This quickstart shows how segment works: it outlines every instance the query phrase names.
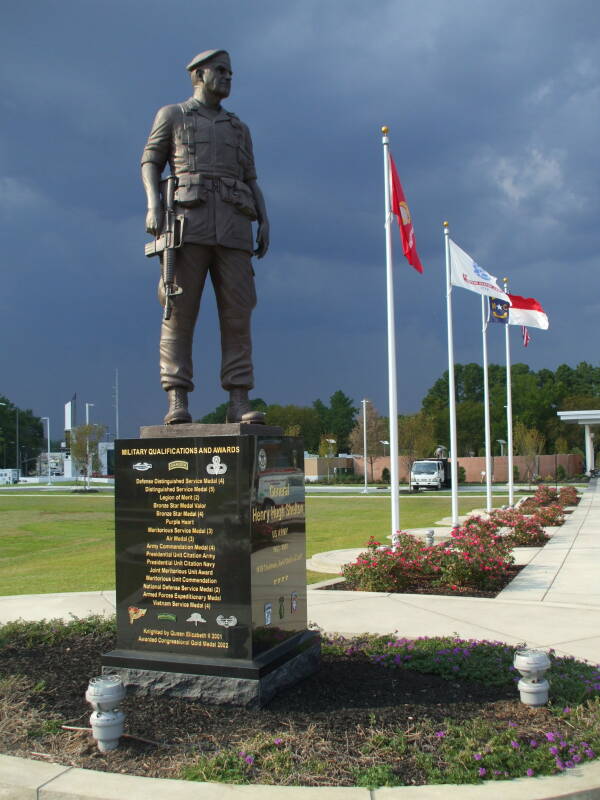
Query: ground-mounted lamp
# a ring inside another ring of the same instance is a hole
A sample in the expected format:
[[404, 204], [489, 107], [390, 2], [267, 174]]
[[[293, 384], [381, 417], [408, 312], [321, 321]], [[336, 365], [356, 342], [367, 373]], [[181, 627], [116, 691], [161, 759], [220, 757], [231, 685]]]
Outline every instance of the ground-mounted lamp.
[[92, 678], [89, 683], [85, 698], [91, 704], [94, 710], [90, 718], [90, 722], [92, 729], [92, 734], [97, 743], [98, 749], [102, 752], [113, 750], [118, 747], [120, 737], [123, 733], [125, 715], [118, 707], [127, 694], [120, 677], [116, 675], [105, 675]]
[[543, 677], [552, 664], [547, 654], [541, 651], [526, 649], [516, 651], [513, 664], [515, 668], [522, 676], [518, 683], [521, 701], [528, 706], [537, 707], [544, 706], [548, 702], [549, 682]]

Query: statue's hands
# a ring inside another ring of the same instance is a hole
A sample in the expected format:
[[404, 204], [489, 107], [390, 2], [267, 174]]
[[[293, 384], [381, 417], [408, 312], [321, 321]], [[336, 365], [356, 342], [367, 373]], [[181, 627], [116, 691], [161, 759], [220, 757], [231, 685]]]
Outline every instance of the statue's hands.
[[270, 241], [270, 227], [268, 221], [264, 220], [263, 222], [259, 223], [256, 240], [257, 240], [257, 247], [254, 251], [254, 255], [258, 257], [259, 259], [265, 256], [268, 250]]
[[161, 206], [154, 207], [153, 206], [148, 209], [146, 217], [146, 231], [154, 236], [158, 236], [163, 227], [164, 213]]

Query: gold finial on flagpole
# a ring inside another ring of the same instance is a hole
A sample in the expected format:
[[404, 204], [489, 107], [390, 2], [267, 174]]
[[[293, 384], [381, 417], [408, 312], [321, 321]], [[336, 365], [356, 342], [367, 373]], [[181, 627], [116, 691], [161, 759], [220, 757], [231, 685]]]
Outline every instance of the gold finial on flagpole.
[[448, 228], [449, 226], [449, 222], [444, 220], [443, 225], [444, 228]]
[[389, 127], [387, 126], [382, 126], [381, 129], [381, 131], [383, 135], [387, 135], [389, 131]]

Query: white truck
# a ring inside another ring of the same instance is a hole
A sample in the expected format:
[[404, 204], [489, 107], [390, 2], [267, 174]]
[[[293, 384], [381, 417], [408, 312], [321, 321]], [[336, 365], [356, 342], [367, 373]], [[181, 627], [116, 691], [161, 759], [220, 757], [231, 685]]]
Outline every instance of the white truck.
[[429, 488], [437, 490], [451, 487], [450, 466], [448, 459], [440, 458], [431, 458], [414, 461], [411, 468], [410, 479], [410, 485], [413, 491], [417, 491], [422, 488]]

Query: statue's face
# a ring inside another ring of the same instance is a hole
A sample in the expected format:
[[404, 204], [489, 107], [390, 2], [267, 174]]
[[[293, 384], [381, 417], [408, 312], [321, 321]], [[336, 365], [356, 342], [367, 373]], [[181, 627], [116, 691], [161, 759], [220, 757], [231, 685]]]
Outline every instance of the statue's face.
[[224, 98], [228, 97], [230, 93], [232, 73], [230, 59], [226, 54], [220, 54], [203, 66], [203, 81], [206, 89], [218, 97]]

